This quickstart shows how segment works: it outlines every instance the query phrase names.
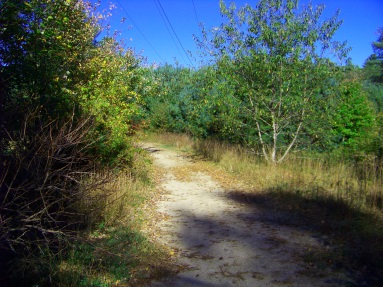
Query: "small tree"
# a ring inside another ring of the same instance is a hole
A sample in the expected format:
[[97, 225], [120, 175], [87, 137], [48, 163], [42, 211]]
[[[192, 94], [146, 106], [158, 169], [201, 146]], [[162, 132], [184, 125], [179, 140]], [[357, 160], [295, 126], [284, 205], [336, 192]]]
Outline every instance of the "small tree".
[[267, 161], [275, 163], [283, 161], [296, 143], [303, 126], [309, 115], [317, 93], [325, 80], [332, 76], [337, 67], [327, 57], [334, 56], [340, 61], [344, 60], [348, 52], [346, 44], [332, 41], [332, 37], [341, 24], [338, 18], [339, 11], [329, 20], [321, 22], [320, 18], [324, 9], [323, 4], [314, 8], [311, 4], [299, 9], [297, 0], [260, 0], [254, 9], [249, 4], [237, 10], [234, 4], [229, 7], [221, 0], [220, 5], [222, 16], [226, 18], [227, 22], [212, 30], [211, 39], [205, 31], [205, 41], [198, 41], [199, 45], [209, 52], [219, 66], [221, 72], [225, 74], [228, 82], [239, 87], [233, 96], [242, 102], [243, 110], [238, 112], [247, 114], [245, 125], [252, 125], [256, 137], [247, 139], [249, 145], [253, 147], [260, 145], [264, 156]]
[[358, 149], [361, 153], [361, 143], [367, 144], [374, 138], [374, 134], [376, 130], [375, 125], [375, 115], [371, 101], [368, 100], [368, 96], [360, 82], [352, 79], [345, 79], [340, 85], [340, 94], [338, 98], [337, 108], [331, 118], [332, 126], [331, 133], [333, 137], [333, 140], [337, 145], [346, 146], [355, 154]]

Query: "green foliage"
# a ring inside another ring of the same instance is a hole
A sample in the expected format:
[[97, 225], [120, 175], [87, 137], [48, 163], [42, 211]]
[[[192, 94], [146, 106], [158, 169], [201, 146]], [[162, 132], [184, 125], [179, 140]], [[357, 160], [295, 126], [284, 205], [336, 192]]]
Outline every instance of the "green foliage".
[[240, 141], [240, 136], [236, 129], [240, 123], [236, 119], [238, 114], [232, 105], [238, 104], [237, 100], [231, 96], [230, 88], [226, 83], [225, 79], [217, 72], [217, 68], [213, 66], [202, 68], [196, 71], [182, 68], [174, 68], [170, 66], [165, 66], [151, 71], [147, 71], [150, 82], [150, 93], [146, 92], [143, 100], [146, 118], [150, 123], [152, 129], [182, 133], [186, 133], [198, 138], [214, 137], [230, 141]]
[[98, 140], [97, 145], [96, 152], [100, 157], [102, 162], [109, 164], [121, 161], [128, 164], [132, 159], [132, 153], [129, 149], [130, 143], [129, 137], [135, 132], [131, 129], [135, 118], [139, 112], [140, 95], [135, 91], [136, 87], [140, 85], [140, 75], [138, 69], [138, 61], [131, 51], [124, 52], [122, 48], [112, 39], [105, 39], [98, 45], [97, 49], [92, 49], [92, 54], [85, 66], [88, 77], [85, 81], [79, 83], [77, 87], [78, 91], [76, 95], [83, 110], [86, 114], [91, 115], [94, 120], [95, 130], [91, 133], [91, 137]]
[[344, 82], [341, 86], [339, 101], [336, 111], [332, 119], [332, 134], [336, 143], [348, 146], [355, 153], [361, 143], [366, 144], [368, 143], [375, 130], [375, 117], [372, 105], [368, 100], [367, 96], [361, 84], [357, 82]]
[[168, 64], [151, 72], [152, 84], [156, 86], [154, 93], [145, 95], [146, 110], [149, 115], [150, 124], [154, 128], [158, 128], [167, 131], [172, 130], [176, 132], [186, 132], [190, 131], [189, 117], [191, 112], [193, 102], [192, 79], [193, 73], [190, 69], [169, 66]]
[[383, 112], [383, 84], [374, 83], [367, 81], [364, 84], [364, 88], [368, 94], [369, 98], [369, 99], [373, 104], [374, 108], [376, 112], [381, 113]]
[[[86, 4], [81, 1], [1, 1], [1, 19], [2, 25], [0, 37], [0, 49], [1, 77], [8, 89], [8, 96], [4, 102], [4, 108], [12, 110], [15, 115], [9, 121], [17, 120], [17, 112], [24, 113], [26, 109], [34, 110], [34, 108], [41, 107], [51, 117], [71, 113], [77, 102], [71, 91], [75, 88], [75, 84], [81, 79], [82, 69], [87, 51], [93, 46], [93, 40], [98, 30], [95, 20], [87, 11]], [[18, 111], [13, 110], [14, 105], [18, 107]]]
[[379, 35], [377, 41], [372, 43], [373, 53], [366, 61], [364, 65], [363, 71], [365, 80], [364, 87], [369, 96], [369, 98], [372, 102], [374, 107], [377, 114], [376, 118], [378, 129], [376, 134], [372, 140], [372, 145], [370, 145], [370, 150], [381, 160], [383, 157], [383, 130], [382, 126], [383, 114], [383, 28], [379, 28], [378, 31]]
[[105, 39], [96, 46], [94, 40], [99, 30], [95, 17], [88, 3], [80, 1], [46, 1], [21, 2], [7, 1], [2, 2], [1, 17], [3, 25], [0, 37], [1, 78], [5, 87], [2, 110], [4, 117], [2, 121], [6, 123], [8, 132], [22, 129], [23, 115], [29, 111], [38, 110], [47, 120], [70, 117], [73, 112], [80, 117], [93, 116], [95, 129], [89, 135], [89, 141], [99, 141], [96, 152], [100, 154], [103, 163], [113, 163], [125, 157], [131, 157], [127, 139], [132, 133], [131, 127], [133, 117], [137, 114], [139, 98], [135, 90], [139, 82], [139, 74], [137, 70], [138, 61], [131, 51], [125, 52], [111, 39]]
[[63, 258], [62, 263], [66, 270], [61, 270], [67, 272], [58, 273], [58, 280], [63, 283], [67, 280], [71, 280], [68, 285], [75, 286], [112, 286], [118, 282], [117, 285], [127, 283], [131, 277], [133, 269], [137, 266], [138, 262], [137, 258], [148, 252], [149, 244], [147, 238], [141, 234], [126, 228], [121, 227], [115, 230], [106, 230], [102, 231], [102, 238], [96, 239], [93, 244], [85, 243], [79, 243], [74, 246], [67, 258]]
[[372, 82], [383, 84], [383, 27], [382, 27], [378, 29], [378, 31], [379, 35], [377, 41], [372, 43], [372, 47], [374, 52], [374, 54], [370, 55], [368, 59], [366, 61], [364, 65], [365, 72], [368, 79]]

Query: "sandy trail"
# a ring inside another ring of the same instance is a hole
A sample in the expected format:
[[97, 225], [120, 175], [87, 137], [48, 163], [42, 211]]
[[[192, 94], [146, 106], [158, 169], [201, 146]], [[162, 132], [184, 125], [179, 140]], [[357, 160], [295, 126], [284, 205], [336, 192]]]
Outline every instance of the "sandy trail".
[[171, 247], [174, 251], [178, 263], [187, 267], [174, 277], [151, 283], [149, 286], [218, 286], [222, 287], [231, 286], [355, 286], [349, 276], [342, 270], [332, 271], [325, 261], [320, 268], [312, 267], [305, 256], [314, 250], [318, 252], [331, 248], [323, 237], [313, 234], [306, 228], [299, 228], [281, 224], [275, 218], [277, 214], [250, 206], [231, 199], [226, 191], [207, 174], [200, 172], [195, 172], [190, 180], [186, 181], [179, 180], [172, 172], [175, 168], [194, 164], [176, 152], [161, 148], [154, 144], [145, 144], [145, 148], [150, 151], [154, 159], [154, 164], [166, 170], [161, 181], [161, 186], [166, 192], [165, 197], [156, 204], [159, 212], [164, 214], [164, 220], [159, 222], [160, 235], [159, 239], [161, 243]]

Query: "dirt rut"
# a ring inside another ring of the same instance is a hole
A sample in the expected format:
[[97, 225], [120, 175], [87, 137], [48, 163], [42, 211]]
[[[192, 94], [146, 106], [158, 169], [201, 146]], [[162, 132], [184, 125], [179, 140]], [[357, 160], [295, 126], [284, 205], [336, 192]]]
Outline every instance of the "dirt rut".
[[199, 171], [193, 172], [188, 180], [181, 180], [172, 173], [179, 167], [185, 168], [194, 164], [177, 152], [162, 148], [155, 144], [145, 144], [144, 146], [153, 156], [155, 165], [164, 169], [160, 187], [166, 191], [165, 195], [157, 204], [158, 211], [164, 215], [158, 226], [160, 231], [159, 241], [172, 249], [178, 264], [185, 267], [174, 277], [154, 282], [148, 285], [152, 287], [159, 286], [221, 286], [247, 286], [356, 286], [347, 272], [338, 268], [335, 272], [325, 259], [321, 262], [310, 262], [310, 254], [320, 254], [330, 248], [336, 248], [329, 245], [325, 237], [311, 233], [308, 228], [302, 228], [281, 224], [276, 218], [279, 214], [241, 203], [230, 198], [229, 191], [225, 190], [207, 174]]

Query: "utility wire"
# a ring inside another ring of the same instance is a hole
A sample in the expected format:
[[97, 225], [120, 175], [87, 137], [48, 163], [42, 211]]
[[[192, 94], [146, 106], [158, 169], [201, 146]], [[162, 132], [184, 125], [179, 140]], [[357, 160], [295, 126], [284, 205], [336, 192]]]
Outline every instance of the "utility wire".
[[172, 33], [171, 32], [165, 19], [163, 14], [160, 9], [159, 5], [156, 0], [153, 0], [159, 13], [160, 14], [163, 21], [165, 25], [167, 30], [171, 37], [173, 42], [177, 49], [181, 57], [184, 62], [185, 64], [186, 62], [174, 38]]
[[160, 59], [165, 63], [166, 61], [162, 58], [154, 47], [145, 36], [142, 31], [141, 31], [139, 27], [130, 16], [126, 9], [124, 7], [119, 0], [117, 0], [117, 1], [127, 16], [133, 24], [137, 29], [138, 31], [144, 39], [149, 45]]
[[182, 44], [181, 41], [180, 41], [178, 36], [169, 20], [169, 19], [162, 6], [160, 1], [158, 0], [157, 1], [166, 18], [172, 30], [178, 41], [180, 45], [187, 57], [192, 67], [193, 65], [192, 61], [191, 61], [189, 56]]
[[198, 29], [199, 27], [199, 23], [200, 23], [197, 13], [195, 5], [194, 0], [192, 0], [193, 7], [195, 16], [197, 23]]
[[196, 8], [194, 0], [192, 0], [193, 7], [195, 16], [197, 23], [197, 27], [199, 32], [199, 36], [202, 38], [198, 39], [195, 34], [194, 36], [193, 34], [194, 39], [196, 43], [200, 41], [203, 41], [204, 38], [202, 28], [202, 23], [200, 27], [200, 22], [198, 17]]

